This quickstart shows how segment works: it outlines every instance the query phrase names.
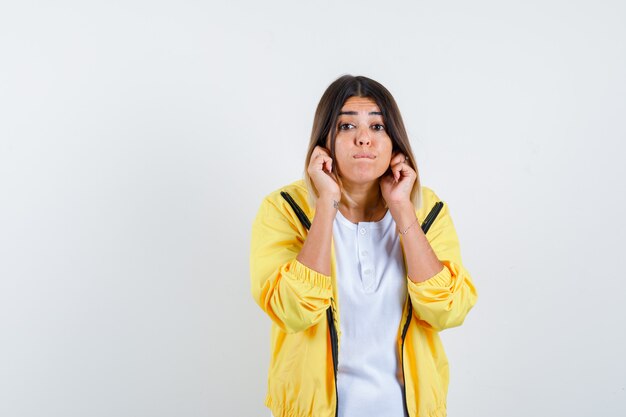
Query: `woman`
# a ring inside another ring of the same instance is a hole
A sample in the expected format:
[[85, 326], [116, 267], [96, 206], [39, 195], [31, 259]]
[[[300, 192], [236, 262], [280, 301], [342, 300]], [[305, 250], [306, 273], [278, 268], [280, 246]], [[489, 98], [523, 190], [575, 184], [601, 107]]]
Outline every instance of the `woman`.
[[255, 301], [271, 318], [271, 355], [266, 402], [274, 417], [321, 417], [384, 416], [445, 417], [448, 383], [448, 363], [438, 332], [461, 324], [478, 297], [470, 276], [462, 264], [458, 240], [448, 209], [431, 189], [420, 186], [415, 161], [398, 107], [386, 87], [366, 77], [345, 75], [333, 82], [323, 95], [317, 108], [305, 164], [305, 177], [268, 195], [262, 203], [252, 228], [251, 251], [251, 289]]

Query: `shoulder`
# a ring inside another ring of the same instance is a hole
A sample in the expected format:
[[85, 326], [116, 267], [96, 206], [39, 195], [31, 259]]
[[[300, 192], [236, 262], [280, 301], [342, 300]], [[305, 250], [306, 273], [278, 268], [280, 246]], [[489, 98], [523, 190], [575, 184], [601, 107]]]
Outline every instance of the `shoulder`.
[[442, 201], [432, 188], [422, 185], [420, 188], [420, 206], [417, 211], [418, 218], [423, 219], [427, 216], [429, 212], [434, 206], [438, 202]]
[[289, 194], [296, 204], [310, 217], [311, 215], [311, 209], [308, 200], [308, 190], [304, 181], [304, 179], [299, 179], [281, 187], [267, 194], [263, 200], [262, 205], [273, 211], [276, 211], [287, 214], [293, 211], [282, 193], [284, 192]]

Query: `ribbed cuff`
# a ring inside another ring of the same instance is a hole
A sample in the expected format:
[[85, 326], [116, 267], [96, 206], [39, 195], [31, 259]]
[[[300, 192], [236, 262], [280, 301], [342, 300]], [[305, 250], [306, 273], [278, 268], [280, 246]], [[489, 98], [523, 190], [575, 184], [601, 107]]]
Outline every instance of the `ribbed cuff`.
[[438, 288], [449, 287], [451, 284], [451, 272], [445, 262], [442, 262], [444, 265], [441, 271], [424, 281], [418, 282], [414, 282], [407, 278], [408, 282], [408, 285], [418, 287], [440, 287]]
[[320, 273], [308, 267], [301, 263], [295, 258], [291, 263], [287, 265], [285, 272], [287, 272], [294, 278], [302, 282], [321, 289], [331, 290], [331, 277]]

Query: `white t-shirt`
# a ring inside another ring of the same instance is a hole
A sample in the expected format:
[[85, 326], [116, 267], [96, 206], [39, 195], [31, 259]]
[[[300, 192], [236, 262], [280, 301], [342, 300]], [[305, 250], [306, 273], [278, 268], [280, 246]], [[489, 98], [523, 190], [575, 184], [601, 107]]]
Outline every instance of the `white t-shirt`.
[[337, 384], [338, 394], [338, 417], [405, 417], [402, 382], [399, 378], [401, 363], [397, 353], [397, 336], [407, 292], [402, 250], [395, 223], [389, 210], [379, 222], [352, 223], [338, 211], [333, 224], [333, 240], [336, 258], [336, 271], [338, 290], [338, 302], [340, 311], [341, 345], [339, 350]]
[[381, 417], [401, 417], [405, 415], [402, 383], [399, 379], [401, 363], [397, 353], [397, 337], [407, 292], [402, 250], [395, 223], [389, 210], [379, 222], [362, 222], [354, 225], [338, 211], [333, 226], [341, 335], [338, 364], [338, 417]]

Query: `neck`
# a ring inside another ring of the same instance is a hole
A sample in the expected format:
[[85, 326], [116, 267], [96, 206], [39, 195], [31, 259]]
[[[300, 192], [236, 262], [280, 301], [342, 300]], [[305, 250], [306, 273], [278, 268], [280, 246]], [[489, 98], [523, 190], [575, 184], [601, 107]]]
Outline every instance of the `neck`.
[[378, 181], [375, 181], [369, 184], [350, 184], [343, 181], [343, 192], [339, 207], [342, 214], [349, 220], [354, 223], [362, 222], [377, 221], [381, 219], [386, 211], [385, 206]]

